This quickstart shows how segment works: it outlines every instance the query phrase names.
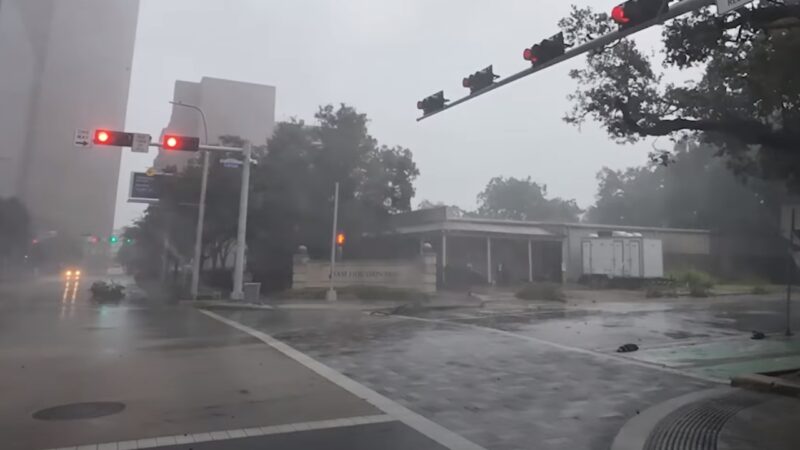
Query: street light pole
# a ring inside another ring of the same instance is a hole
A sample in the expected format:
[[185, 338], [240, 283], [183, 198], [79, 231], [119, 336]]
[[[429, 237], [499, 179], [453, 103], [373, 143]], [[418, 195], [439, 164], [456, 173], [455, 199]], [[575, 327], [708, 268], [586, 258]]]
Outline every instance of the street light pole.
[[337, 294], [334, 288], [334, 277], [336, 253], [336, 240], [338, 228], [338, 217], [339, 195], [339, 182], [335, 182], [335, 186], [333, 219], [332, 232], [330, 263], [329, 289], [326, 295], [326, 300], [331, 301], [337, 301]]
[[245, 261], [246, 239], [246, 231], [249, 196], [250, 163], [252, 151], [252, 147], [250, 141], [245, 141], [243, 149], [243, 162], [242, 181], [240, 193], [240, 200], [237, 233], [237, 238], [233, 279], [233, 290], [231, 294], [231, 299], [236, 300], [242, 300], [244, 296], [243, 289], [243, 282]]
[[[203, 158], [201, 182], [201, 188], [196, 229], [196, 233], [194, 247], [194, 253], [192, 263], [192, 272], [190, 292], [192, 300], [197, 300], [199, 291], [199, 283], [202, 252], [202, 239], [204, 231], [204, 221], [209, 168], [209, 149], [203, 150]], [[171, 105], [185, 107], [198, 111], [202, 119], [204, 130], [205, 145], [208, 145], [208, 129], [205, 115], [202, 109], [197, 106], [183, 103], [179, 101], [175, 102], [171, 101]]]

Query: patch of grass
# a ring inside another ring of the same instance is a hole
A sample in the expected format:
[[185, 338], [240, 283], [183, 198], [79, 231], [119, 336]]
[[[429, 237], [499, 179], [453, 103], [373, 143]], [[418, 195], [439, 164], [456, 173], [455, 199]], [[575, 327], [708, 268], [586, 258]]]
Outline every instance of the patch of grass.
[[349, 297], [351, 296], [357, 299], [364, 300], [392, 300], [396, 301], [419, 300], [425, 300], [429, 299], [429, 295], [418, 290], [401, 288], [392, 288], [380, 286], [361, 286], [355, 285], [337, 289], [340, 296]]
[[648, 285], [645, 291], [645, 298], [654, 298], [675, 297], [679, 296], [674, 286], [668, 285]]
[[287, 300], [291, 299], [304, 300], [320, 300], [325, 299], [327, 288], [299, 288], [297, 289], [289, 289], [275, 294], [275, 298]]
[[565, 301], [565, 296], [561, 284], [543, 282], [541, 283], [535, 283], [527, 284], [515, 293], [516, 298], [524, 300], [538, 300]]
[[[430, 295], [413, 289], [392, 288], [379, 286], [369, 286], [355, 285], [338, 288], [336, 288], [338, 298], [343, 299], [376, 300], [408, 301], [412, 300], [428, 300]], [[324, 300], [326, 297], [327, 288], [301, 288], [297, 289], [290, 289], [276, 294], [276, 298], [289, 300], [293, 299], [300, 300]]]

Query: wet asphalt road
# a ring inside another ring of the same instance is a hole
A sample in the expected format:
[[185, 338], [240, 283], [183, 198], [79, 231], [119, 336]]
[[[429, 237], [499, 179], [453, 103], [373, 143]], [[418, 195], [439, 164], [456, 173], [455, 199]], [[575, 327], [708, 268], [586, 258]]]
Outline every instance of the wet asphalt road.
[[[491, 449], [608, 449], [619, 428], [640, 410], [683, 394], [725, 384], [733, 370], [754, 371], [770, 367], [776, 361], [800, 365], [800, 347], [795, 339], [786, 341], [778, 335], [783, 328], [783, 302], [777, 298], [741, 298], [569, 305], [543, 304], [510, 312], [473, 309], [417, 311], [406, 317], [382, 317], [358, 312], [291, 310], [263, 312], [225, 311], [220, 314], [267, 333], [478, 444]], [[641, 351], [623, 356], [614, 351], [619, 345], [630, 342], [640, 345]], [[771, 332], [769, 339], [757, 342], [749, 340], [751, 329]]]
[[[377, 408], [247, 334], [211, 318], [192, 308], [129, 304], [98, 306], [88, 300], [88, 279], [75, 289], [70, 283], [55, 279], [33, 285], [0, 286], [0, 449], [23, 450], [67, 447], [91, 449], [152, 447], [163, 444], [189, 443], [171, 447], [184, 449], [253, 448], [317, 449], [327, 448], [416, 448], [438, 450], [442, 447], [385, 414]], [[61, 406], [47, 421], [34, 418], [35, 413]], [[112, 403], [112, 414], [99, 416], [100, 406], [94, 402]], [[385, 446], [383, 442], [396, 442], [398, 446]]]
[[[514, 309], [472, 308], [406, 311], [406, 316], [382, 316], [351, 309], [216, 310], [218, 314], [271, 336], [420, 415], [488, 449], [608, 449], [618, 430], [641, 410], [679, 395], [721, 385], [732, 373], [800, 362], [798, 340], [781, 338], [784, 303], [776, 297], [574, 304], [533, 303]], [[113, 442], [114, 446], [86, 448], [126, 448], [131, 442], [168, 449], [210, 450], [240, 448], [440, 449], [445, 448], [249, 335], [191, 309], [126, 304], [101, 308], [90, 303], [81, 287], [73, 293], [57, 280], [24, 289], [0, 288], [0, 449], [34, 449]], [[31, 414], [44, 408], [85, 401], [119, 401], [126, 406], [122, 412], [105, 417], [63, 421], [38, 421]], [[636, 342], [642, 350], [622, 356], [614, 352], [617, 345]], [[750, 341], [751, 329], [771, 333], [766, 341]], [[380, 422], [363, 425], [328, 423], [356, 418]], [[293, 432], [275, 431], [275, 426], [299, 427]], [[260, 427], [273, 431], [247, 437]]]

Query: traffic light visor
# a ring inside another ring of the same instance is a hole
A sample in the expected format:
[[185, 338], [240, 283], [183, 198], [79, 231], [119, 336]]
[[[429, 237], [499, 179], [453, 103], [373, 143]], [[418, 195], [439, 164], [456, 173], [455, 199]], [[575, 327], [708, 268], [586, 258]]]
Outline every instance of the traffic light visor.
[[626, 14], [625, 8], [625, 4], [621, 4], [615, 7], [614, 7], [611, 14], [612, 18], [616, 23], [621, 24], [627, 24], [630, 22], [630, 18]]

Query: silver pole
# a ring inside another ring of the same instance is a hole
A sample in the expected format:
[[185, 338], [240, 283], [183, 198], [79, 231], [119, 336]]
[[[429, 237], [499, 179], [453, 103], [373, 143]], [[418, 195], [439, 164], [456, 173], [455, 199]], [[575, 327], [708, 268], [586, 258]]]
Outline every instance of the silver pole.
[[795, 222], [795, 210], [793, 207], [791, 211], [792, 215], [791, 220], [790, 235], [789, 254], [787, 268], [787, 279], [786, 302], [786, 327], [785, 336], [792, 336], [793, 334], [791, 330], [791, 302], [792, 286], [795, 263], [793, 255], [795, 250], [794, 248]]
[[231, 294], [231, 299], [236, 300], [240, 300], [244, 298], [243, 289], [243, 281], [245, 261], [246, 237], [246, 230], [248, 210], [249, 195], [250, 163], [252, 148], [250, 141], [245, 141], [243, 151], [243, 162], [242, 181], [240, 193], [240, 201], [238, 223], [234, 273], [233, 276], [233, 290]]
[[[192, 264], [192, 271], [190, 291], [192, 300], [197, 300], [199, 291], [199, 284], [202, 253], [202, 239], [204, 231], [204, 222], [209, 166], [209, 150], [204, 150], [202, 171], [201, 186], [198, 214]], [[178, 101], [179, 102], [170, 101], [171, 105], [189, 108], [198, 111], [202, 119], [205, 139], [204, 144], [208, 145], [208, 130], [206, 118], [203, 111], [200, 107]]]
[[339, 184], [337, 181], [335, 184], [334, 207], [331, 244], [330, 265], [329, 285], [329, 289], [326, 295], [326, 299], [329, 301], [337, 301], [337, 294], [334, 288], [334, 276], [336, 252], [336, 240], [338, 228], [338, 216], [339, 194]]
[[191, 296], [193, 300], [197, 300], [199, 291], [199, 283], [202, 254], [202, 239], [204, 231], [204, 221], [209, 168], [209, 150], [204, 150], [203, 159], [201, 183], [201, 188], [196, 229], [196, 233], [194, 247], [194, 254], [192, 262]]

